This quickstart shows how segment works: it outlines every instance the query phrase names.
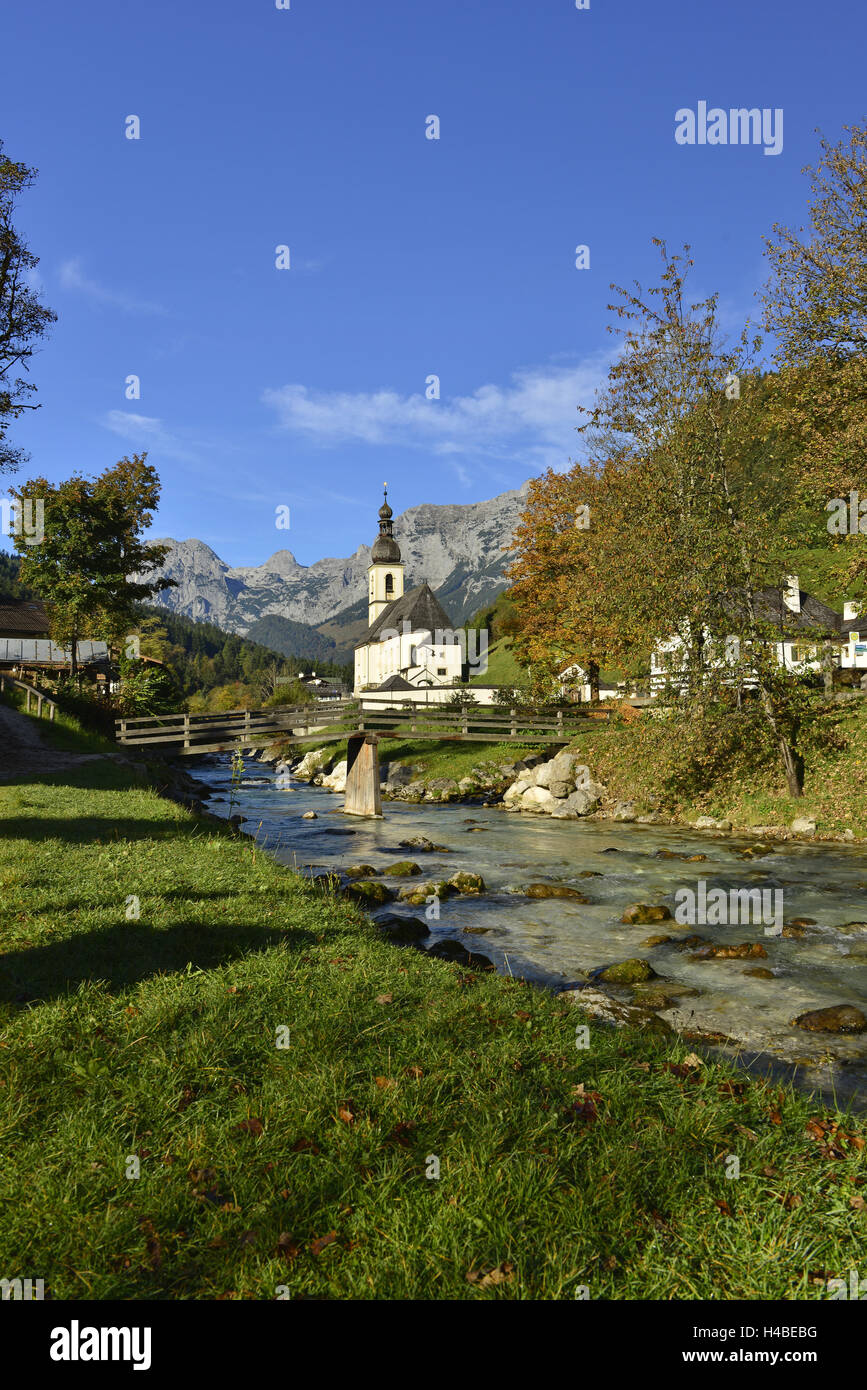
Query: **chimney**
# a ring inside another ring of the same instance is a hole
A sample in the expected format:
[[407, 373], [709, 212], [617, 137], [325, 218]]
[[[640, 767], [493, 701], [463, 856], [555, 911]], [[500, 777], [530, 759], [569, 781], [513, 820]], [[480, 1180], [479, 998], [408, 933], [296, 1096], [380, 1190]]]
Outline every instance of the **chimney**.
[[786, 577], [786, 586], [783, 592], [783, 600], [785, 605], [791, 612], [799, 614], [801, 610], [799, 583], [797, 575], [791, 575]]
[[843, 621], [846, 622], [857, 619], [859, 615], [860, 603], [853, 601], [845, 601], [844, 606]]

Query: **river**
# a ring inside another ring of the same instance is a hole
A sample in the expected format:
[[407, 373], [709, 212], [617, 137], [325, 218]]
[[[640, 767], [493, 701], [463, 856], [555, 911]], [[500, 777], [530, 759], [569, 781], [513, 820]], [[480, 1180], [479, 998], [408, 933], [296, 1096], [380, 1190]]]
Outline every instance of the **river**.
[[[583, 820], [561, 821], [466, 803], [434, 805], [384, 801], [382, 820], [345, 816], [340, 794], [277, 776], [268, 765], [249, 761], [230, 810], [248, 818], [242, 828], [279, 861], [307, 872], [340, 871], [355, 863], [382, 869], [399, 858], [416, 860], [424, 879], [384, 879], [393, 889], [467, 870], [483, 874], [488, 892], [442, 900], [429, 943], [447, 937], [489, 957], [497, 968], [558, 990], [585, 982], [588, 972], [625, 959], [644, 958], [661, 979], [643, 987], [678, 995], [659, 1015], [680, 1032], [724, 1034], [731, 1042], [718, 1050], [843, 1103], [867, 1106], [867, 1033], [844, 1035], [805, 1032], [790, 1021], [806, 1011], [844, 1004], [867, 1010], [867, 850], [857, 846], [783, 842], [750, 852], [757, 841], [675, 828]], [[757, 922], [724, 926], [626, 925], [619, 920], [630, 903], [665, 905], [674, 913], [678, 889], [699, 892], [702, 880], [708, 895], [714, 888], [769, 890], [769, 902], [782, 903], [784, 921], [803, 920], [796, 936], [781, 936]], [[214, 790], [208, 809], [228, 817], [231, 775], [228, 757], [198, 759], [193, 774]], [[692, 934], [719, 946], [761, 942], [766, 959], [699, 959], [683, 940]], [[528, 898], [522, 889], [540, 881], [577, 887], [590, 901]], [[421, 853], [398, 844], [417, 835], [449, 848], [447, 853]], [[423, 919], [426, 909], [395, 902], [387, 910]], [[623, 1002], [638, 1000], [630, 987], [608, 990]], [[652, 935], [670, 935], [670, 941], [650, 947], [644, 944]], [[757, 968], [771, 973], [769, 979], [743, 973]], [[705, 859], [666, 858], [665, 853]]]

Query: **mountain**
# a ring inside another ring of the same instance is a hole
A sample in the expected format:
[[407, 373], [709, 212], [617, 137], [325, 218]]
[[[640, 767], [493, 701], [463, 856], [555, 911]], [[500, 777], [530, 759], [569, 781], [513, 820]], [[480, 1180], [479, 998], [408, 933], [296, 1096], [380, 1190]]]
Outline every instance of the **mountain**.
[[[367, 627], [367, 567], [370, 561], [370, 544], [361, 545], [350, 558], [326, 558], [303, 567], [288, 550], [277, 551], [261, 566], [229, 567], [204, 541], [163, 539], [159, 543], [171, 547], [160, 573], [175, 580], [179, 586], [155, 596], [154, 602], [190, 618], [210, 621], [227, 630], [262, 641], [279, 650], [291, 648], [292, 654], [343, 660]], [[504, 571], [510, 557], [504, 552], [525, 504], [529, 483], [480, 503], [461, 505], [419, 504], [394, 518], [394, 531], [405, 565], [406, 589], [426, 580], [457, 627], [507, 587]], [[377, 531], [376, 504], [372, 503], [368, 529], [371, 545]], [[305, 629], [311, 629], [309, 651], [304, 650]], [[286, 626], [270, 626], [274, 619], [286, 621]]]

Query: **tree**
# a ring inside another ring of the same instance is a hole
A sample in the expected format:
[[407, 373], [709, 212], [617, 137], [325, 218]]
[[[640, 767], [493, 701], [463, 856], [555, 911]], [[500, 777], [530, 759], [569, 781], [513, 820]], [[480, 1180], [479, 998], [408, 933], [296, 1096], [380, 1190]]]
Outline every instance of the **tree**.
[[18, 195], [34, 183], [36, 171], [6, 157], [0, 140], [0, 472], [15, 472], [26, 455], [19, 449], [13, 448], [7, 437], [8, 425], [25, 411], [39, 408], [28, 399], [37, 388], [18, 373], [29, 371], [29, 362], [39, 340], [57, 316], [40, 301], [38, 292], [29, 282], [29, 275], [39, 263], [15, 229], [13, 219]]
[[[692, 305], [684, 298], [691, 259], [669, 255], [663, 242], [656, 241], [663, 261], [659, 286], [618, 291], [621, 300], [613, 305], [624, 348], [610, 369], [608, 383], [580, 429], [587, 440], [589, 460], [564, 477], [550, 475], [531, 491], [530, 506], [517, 533], [519, 556], [514, 592], [522, 604], [523, 648], [547, 650], [560, 662], [567, 648], [589, 669], [604, 657], [637, 671], [658, 641], [673, 641], [673, 682], [692, 719], [705, 717], [712, 704], [734, 703], [725, 692], [747, 682], [757, 690], [763, 716], [783, 764], [791, 795], [802, 795], [804, 758], [798, 741], [811, 712], [796, 679], [779, 673], [772, 644], [780, 639], [780, 619], [759, 596], [763, 588], [783, 589], [787, 554], [804, 536], [804, 518], [815, 518], [822, 482], [809, 470], [793, 469], [790, 451], [779, 448], [763, 418], [765, 387], [752, 362], [759, 343], [745, 330], [733, 348], [720, 342], [716, 295]], [[738, 638], [738, 659], [721, 670], [726, 640]], [[581, 501], [589, 507], [577, 527], [575, 507]]]
[[816, 168], [804, 169], [811, 177], [810, 228], [797, 231], [775, 224], [772, 237], [764, 239], [772, 275], [764, 298], [767, 326], [779, 335], [779, 358], [786, 363], [809, 362], [819, 356], [843, 361], [867, 352], [867, 126], [846, 126], [847, 138], [833, 146], [823, 137], [820, 142], [823, 155]]
[[91, 481], [77, 475], [55, 486], [43, 478], [33, 478], [12, 493], [20, 501], [42, 502], [44, 513], [43, 538], [35, 545], [24, 534], [13, 537], [21, 558], [20, 581], [32, 587], [49, 606], [52, 636], [59, 645], [70, 646], [70, 674], [77, 675], [77, 644], [85, 636], [117, 646], [136, 621], [136, 605], [175, 583], [167, 578], [147, 578], [163, 562], [169, 547], [149, 545], [140, 535], [150, 525], [160, 492], [159, 478], [144, 454], [126, 458]]

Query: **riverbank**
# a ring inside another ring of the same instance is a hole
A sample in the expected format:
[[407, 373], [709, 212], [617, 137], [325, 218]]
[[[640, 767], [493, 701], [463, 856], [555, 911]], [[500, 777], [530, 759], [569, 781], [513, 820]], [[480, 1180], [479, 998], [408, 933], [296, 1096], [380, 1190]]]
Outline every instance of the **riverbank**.
[[[275, 863], [251, 841], [201, 821], [142, 786], [122, 767], [102, 761], [63, 775], [0, 789], [5, 946], [1, 1109], [7, 1146], [0, 1185], [6, 1212], [0, 1254], [7, 1273], [44, 1277], [54, 1298], [275, 1298], [282, 1286], [293, 1298], [457, 1298], [600, 1298], [825, 1298], [828, 1280], [858, 1266], [864, 1236], [863, 1124], [696, 1055], [678, 1040], [605, 1027], [543, 990], [391, 945], [352, 902]], [[727, 1177], [726, 1154], [739, 1158], [740, 1178]], [[589, 1028], [587, 1049], [575, 1046], [582, 1026]]]
[[[700, 790], [693, 786], [685, 764], [682, 729], [646, 716], [604, 722], [588, 720], [588, 728], [565, 748], [601, 792], [596, 805], [581, 813], [594, 819], [706, 828], [740, 834], [751, 833], [772, 839], [802, 838], [832, 841], [867, 841], [867, 714], [860, 700], [841, 710], [838, 747], [818, 750], [808, 756], [803, 798], [789, 796], [781, 770], [772, 756], [760, 758], [749, 748], [715, 765], [710, 755]], [[501, 800], [525, 768], [556, 755], [560, 748], [540, 749], [507, 744], [493, 745], [382, 740], [379, 760], [388, 766], [384, 795], [407, 801]], [[322, 758], [323, 766], [310, 780], [325, 774], [345, 757], [345, 740], [306, 749], [307, 759]], [[296, 769], [300, 755], [290, 756], [291, 744], [267, 750], [267, 761], [276, 762], [282, 754]], [[544, 815], [545, 806], [514, 808]]]

